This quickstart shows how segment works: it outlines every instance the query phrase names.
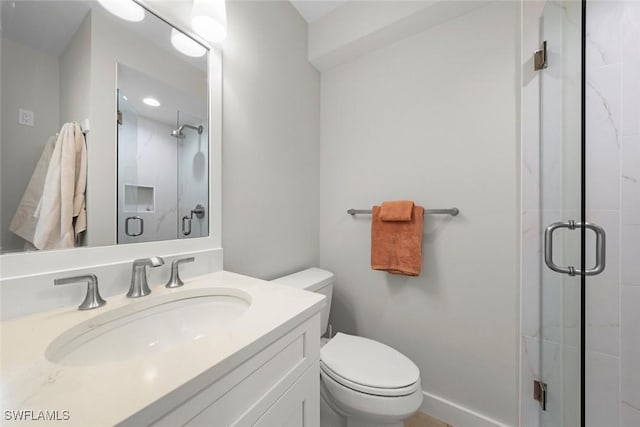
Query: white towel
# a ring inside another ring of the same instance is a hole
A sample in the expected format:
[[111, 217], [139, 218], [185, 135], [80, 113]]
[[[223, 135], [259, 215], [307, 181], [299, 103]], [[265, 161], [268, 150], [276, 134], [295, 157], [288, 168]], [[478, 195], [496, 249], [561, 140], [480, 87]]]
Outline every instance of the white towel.
[[31, 242], [36, 249], [70, 248], [75, 246], [75, 241], [78, 234], [86, 229], [86, 220], [85, 199], [87, 162], [85, 140], [80, 127], [76, 122], [63, 125], [52, 151], [41, 196], [38, 204], [33, 215], [35, 219], [35, 227], [32, 240], [22, 237]]
[[33, 250], [33, 239], [38, 218], [34, 215], [41, 198], [45, 182], [46, 175], [55, 145], [57, 136], [52, 136], [46, 143], [36, 167], [15, 213], [9, 226], [9, 230], [19, 236], [26, 241], [25, 249]]

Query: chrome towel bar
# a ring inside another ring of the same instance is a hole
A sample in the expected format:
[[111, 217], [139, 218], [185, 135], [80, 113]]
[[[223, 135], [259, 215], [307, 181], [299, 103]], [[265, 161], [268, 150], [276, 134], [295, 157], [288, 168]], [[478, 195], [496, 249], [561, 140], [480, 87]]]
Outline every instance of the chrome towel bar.
[[[457, 216], [459, 213], [459, 208], [451, 208], [449, 209], [424, 209], [424, 214], [445, 214], [453, 216]], [[352, 216], [360, 214], [371, 214], [372, 210], [350, 209], [346, 212]]]

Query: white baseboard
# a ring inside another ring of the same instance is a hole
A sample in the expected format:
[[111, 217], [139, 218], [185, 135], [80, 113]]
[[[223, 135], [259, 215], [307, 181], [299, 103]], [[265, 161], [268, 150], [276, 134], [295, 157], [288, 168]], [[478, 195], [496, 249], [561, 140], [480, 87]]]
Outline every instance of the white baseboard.
[[498, 421], [440, 397], [423, 391], [423, 402], [419, 410], [435, 418], [450, 424], [455, 427], [511, 427]]

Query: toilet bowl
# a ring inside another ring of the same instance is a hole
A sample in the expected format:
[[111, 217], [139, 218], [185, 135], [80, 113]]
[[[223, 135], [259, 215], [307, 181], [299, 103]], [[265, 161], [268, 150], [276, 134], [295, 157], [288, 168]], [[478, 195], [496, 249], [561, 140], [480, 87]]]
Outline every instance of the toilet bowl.
[[[321, 427], [402, 427], [404, 420], [414, 414], [423, 402], [419, 369], [411, 360], [395, 349], [379, 342], [362, 337], [339, 333], [330, 339], [324, 341], [320, 352], [321, 400]], [[328, 323], [334, 278], [333, 273], [317, 268], [313, 268], [276, 279], [273, 282], [309, 291], [321, 293], [327, 296], [327, 304], [321, 314], [321, 334], [325, 333]]]

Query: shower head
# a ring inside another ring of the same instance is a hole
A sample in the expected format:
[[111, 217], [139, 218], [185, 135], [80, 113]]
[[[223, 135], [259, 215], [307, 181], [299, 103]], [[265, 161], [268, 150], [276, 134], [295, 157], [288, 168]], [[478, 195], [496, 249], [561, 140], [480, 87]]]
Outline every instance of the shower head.
[[188, 124], [184, 124], [178, 127], [178, 128], [171, 131], [171, 136], [175, 137], [179, 139], [183, 139], [187, 136], [182, 132], [184, 128], [188, 128], [193, 129], [197, 131], [199, 135], [203, 133], [203, 126], [201, 125], [197, 127]]
[[175, 129], [171, 131], [171, 136], [175, 137], [179, 139], [183, 139], [187, 136], [179, 129]]

